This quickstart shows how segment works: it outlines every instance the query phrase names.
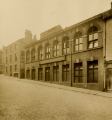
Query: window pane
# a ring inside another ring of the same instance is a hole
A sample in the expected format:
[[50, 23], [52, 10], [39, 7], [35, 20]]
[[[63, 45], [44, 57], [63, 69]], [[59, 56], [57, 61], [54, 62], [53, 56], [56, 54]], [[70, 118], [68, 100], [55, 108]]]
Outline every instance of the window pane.
[[69, 48], [67, 48], [67, 53], [69, 53]]
[[88, 70], [88, 81], [89, 83], [93, 83], [93, 70]]
[[63, 49], [63, 54], [66, 54], [66, 49]]
[[78, 44], [78, 40], [80, 39], [76, 39], [75, 42], [76, 46]]
[[75, 83], [78, 83], [78, 77], [75, 77]]
[[67, 41], [66, 46], [68, 49], [69, 47], [69, 41]]
[[59, 72], [57, 70], [57, 81], [59, 81]]
[[66, 48], [66, 43], [64, 43], [64, 48]]
[[94, 69], [94, 81], [95, 83], [98, 82], [98, 69]]
[[94, 40], [97, 39], [98, 39], [98, 33], [94, 33]]
[[79, 44], [79, 50], [82, 50], [82, 44]]
[[79, 71], [79, 76], [82, 76], [82, 70]]
[[57, 51], [57, 57], [59, 55], [59, 51]]
[[93, 40], [92, 35], [93, 34], [89, 35], [89, 41]]
[[98, 41], [94, 41], [94, 47], [97, 47], [98, 45]]
[[54, 73], [54, 79], [52, 80], [56, 81], [56, 73]]
[[57, 45], [57, 50], [59, 50], [59, 45]]
[[56, 56], [56, 51], [54, 51], [54, 56]]
[[79, 68], [78, 64], [76, 67], [75, 65], [75, 70], [78, 70]]
[[93, 42], [89, 42], [89, 48], [93, 48]]
[[63, 81], [66, 81], [66, 72], [63, 72]]
[[93, 65], [89, 65], [89, 68], [93, 68]]
[[79, 77], [79, 82], [82, 83], [82, 77]]
[[79, 43], [83, 43], [82, 40], [82, 38], [79, 38]]
[[78, 71], [75, 71], [75, 76], [78, 76]]
[[79, 45], [75, 46], [75, 51], [78, 51], [78, 46]]

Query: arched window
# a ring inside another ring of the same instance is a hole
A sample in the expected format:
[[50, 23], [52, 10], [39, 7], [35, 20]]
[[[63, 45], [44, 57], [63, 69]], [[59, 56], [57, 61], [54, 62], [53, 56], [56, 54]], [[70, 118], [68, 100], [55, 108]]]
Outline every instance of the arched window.
[[30, 61], [30, 52], [28, 50], [26, 53], [26, 63], [29, 63]]
[[42, 60], [43, 58], [43, 50], [41, 45], [38, 50], [38, 56], [39, 60]]
[[55, 41], [54, 42], [53, 47], [54, 57], [59, 55], [59, 44], [57, 40]]
[[47, 43], [45, 49], [46, 55], [46, 59], [50, 58], [50, 47], [49, 43]]
[[34, 62], [35, 60], [35, 49], [33, 48], [31, 52], [31, 61]]
[[69, 52], [69, 40], [68, 36], [66, 36], [64, 37], [62, 43], [63, 41], [63, 54], [68, 54]]
[[89, 28], [88, 33], [88, 48], [93, 48], [98, 46], [98, 31], [97, 33], [98, 30], [96, 26], [93, 26]]
[[79, 51], [83, 49], [83, 44], [82, 37], [82, 33], [81, 32], [77, 32], [74, 37], [75, 49], [75, 51]]

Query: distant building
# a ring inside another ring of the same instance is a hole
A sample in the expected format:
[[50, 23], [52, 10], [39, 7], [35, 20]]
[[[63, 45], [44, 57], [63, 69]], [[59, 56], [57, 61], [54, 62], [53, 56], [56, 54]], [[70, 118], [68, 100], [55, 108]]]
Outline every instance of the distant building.
[[4, 71], [4, 75], [16, 77], [23, 78], [25, 77], [25, 51], [24, 46], [31, 42], [36, 41], [36, 35], [33, 40], [32, 38], [32, 34], [31, 31], [26, 30], [25, 34], [25, 38], [22, 38], [11, 44], [5, 47], [4, 48], [4, 66], [5, 64], [4, 68], [5, 66]]
[[3, 74], [4, 72], [4, 62], [3, 57], [4, 53], [3, 55], [3, 49], [0, 49], [0, 74]]
[[[25, 78], [28, 79], [47, 82], [66, 85], [70, 86], [83, 88], [97, 90], [108, 90], [112, 89], [112, 7], [111, 9], [107, 11], [92, 17], [88, 19], [78, 23], [65, 29], [61, 29], [61, 27], [57, 26], [48, 30], [43, 33], [41, 33], [41, 37], [40, 40], [28, 45], [26, 45], [25, 50]], [[59, 31], [54, 31], [59, 28], [60, 28]]]

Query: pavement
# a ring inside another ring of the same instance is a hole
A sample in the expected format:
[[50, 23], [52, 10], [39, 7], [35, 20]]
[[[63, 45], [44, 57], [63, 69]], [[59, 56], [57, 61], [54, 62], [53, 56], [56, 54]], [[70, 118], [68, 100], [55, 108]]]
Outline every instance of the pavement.
[[[81, 88], [73, 87], [62, 85], [51, 83], [38, 81], [25, 79], [20, 79], [16, 78], [17, 79], [21, 81], [32, 83], [34, 83], [40, 85], [52, 87], [66, 90], [78, 92], [86, 94], [89, 94], [99, 96], [110, 98], [112, 98], [112, 92], [111, 91], [107, 92], [104, 92], [95, 90], [85, 89]], [[5, 76], [3, 77], [7, 77], [11, 78], [13, 77]], [[15, 79], [15, 77], [13, 78]]]

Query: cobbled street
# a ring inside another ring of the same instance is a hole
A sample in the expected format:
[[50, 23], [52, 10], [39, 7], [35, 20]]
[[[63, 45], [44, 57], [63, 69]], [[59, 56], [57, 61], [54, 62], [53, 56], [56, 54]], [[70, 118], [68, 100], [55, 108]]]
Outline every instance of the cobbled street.
[[98, 96], [72, 91], [57, 88], [41, 85], [38, 84], [38, 81], [36, 84], [32, 83], [27, 82], [21, 80], [17, 78], [7, 77], [0, 75], [0, 120], [112, 120], [112, 98], [109, 98]]

